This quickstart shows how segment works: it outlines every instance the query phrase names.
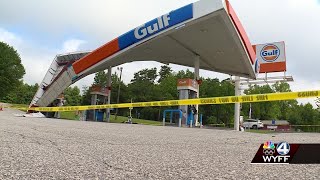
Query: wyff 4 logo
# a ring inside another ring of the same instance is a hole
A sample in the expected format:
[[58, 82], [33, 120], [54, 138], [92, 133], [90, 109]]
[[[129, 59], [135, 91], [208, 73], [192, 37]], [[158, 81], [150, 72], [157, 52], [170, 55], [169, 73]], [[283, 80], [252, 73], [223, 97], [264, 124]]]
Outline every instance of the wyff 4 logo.
[[[288, 155], [290, 151], [290, 147], [289, 143], [285, 142], [281, 142], [277, 144], [277, 147], [272, 141], [268, 141], [264, 143], [263, 150], [263, 159], [264, 163], [289, 163], [289, 161], [290, 155]], [[277, 154], [279, 155], [276, 155]]]

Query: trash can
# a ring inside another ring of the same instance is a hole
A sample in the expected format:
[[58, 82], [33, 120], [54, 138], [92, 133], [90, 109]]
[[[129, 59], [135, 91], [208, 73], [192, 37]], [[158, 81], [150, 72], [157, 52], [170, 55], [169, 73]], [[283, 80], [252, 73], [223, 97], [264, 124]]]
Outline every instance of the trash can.
[[103, 121], [104, 112], [102, 111], [96, 111], [96, 121], [100, 122], [104, 122]]

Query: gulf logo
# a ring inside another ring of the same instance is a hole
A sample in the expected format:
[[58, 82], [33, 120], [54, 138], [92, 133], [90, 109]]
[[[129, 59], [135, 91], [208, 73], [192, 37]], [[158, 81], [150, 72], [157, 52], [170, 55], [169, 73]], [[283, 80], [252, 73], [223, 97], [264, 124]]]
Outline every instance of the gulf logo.
[[264, 46], [261, 51], [260, 54], [263, 60], [267, 62], [274, 62], [278, 58], [280, 54], [280, 50], [276, 45], [272, 44], [267, 44], [269, 45]]

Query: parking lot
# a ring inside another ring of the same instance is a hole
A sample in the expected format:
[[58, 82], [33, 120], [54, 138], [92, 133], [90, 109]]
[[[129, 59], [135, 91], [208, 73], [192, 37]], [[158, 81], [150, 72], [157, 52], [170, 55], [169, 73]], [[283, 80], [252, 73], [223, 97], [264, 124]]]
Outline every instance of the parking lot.
[[114, 124], [39, 118], [31, 118], [15, 117], [13, 113], [22, 113], [16, 110], [6, 109], [0, 112], [0, 179], [114, 179], [276, 179], [320, 179], [320, 165], [254, 165], [250, 163], [260, 144], [268, 140], [276, 141], [286, 141], [290, 143], [320, 143], [320, 134], [314, 133], [302, 133], [262, 134], [211, 129], [185, 128], [123, 124]]

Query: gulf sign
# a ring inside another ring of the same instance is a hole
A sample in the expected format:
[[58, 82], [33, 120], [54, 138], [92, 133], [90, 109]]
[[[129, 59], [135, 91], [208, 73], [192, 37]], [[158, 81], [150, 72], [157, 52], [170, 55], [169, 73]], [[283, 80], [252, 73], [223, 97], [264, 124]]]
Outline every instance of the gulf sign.
[[193, 18], [193, 4], [189, 4], [189, 5], [183, 7], [164, 15], [150, 21], [134, 29], [119, 37], [119, 49], [123, 49], [133, 44], [138, 42], [151, 36], [167, 29], [171, 27], [187, 20]]
[[277, 72], [282, 72], [286, 71], [286, 64], [285, 47], [285, 43], [283, 42], [276, 42], [272, 43], [254, 45], [253, 47], [256, 53], [257, 60], [259, 61], [260, 67], [260, 73]]

